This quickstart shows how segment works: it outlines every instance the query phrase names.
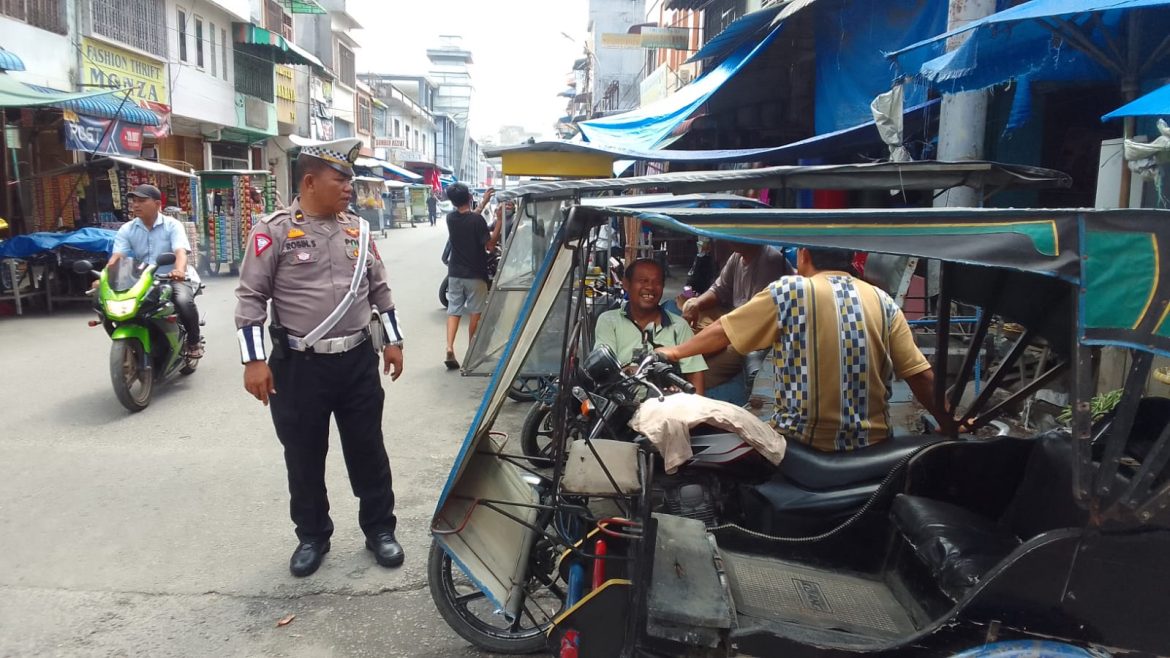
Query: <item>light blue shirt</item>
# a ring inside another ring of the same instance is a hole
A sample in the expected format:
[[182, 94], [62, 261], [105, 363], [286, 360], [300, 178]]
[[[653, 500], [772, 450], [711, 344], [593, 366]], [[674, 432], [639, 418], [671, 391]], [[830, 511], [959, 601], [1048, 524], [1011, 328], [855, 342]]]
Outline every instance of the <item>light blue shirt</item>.
[[[159, 256], [166, 253], [173, 253], [180, 248], [188, 252], [187, 279], [198, 283], [199, 279], [190, 259], [191, 247], [183, 224], [175, 219], [160, 213], [152, 228], [148, 230], [140, 218], [136, 218], [126, 223], [117, 231], [114, 241], [113, 251], [141, 262], [152, 264], [156, 263]], [[156, 275], [166, 275], [174, 269], [173, 264], [157, 268]]]

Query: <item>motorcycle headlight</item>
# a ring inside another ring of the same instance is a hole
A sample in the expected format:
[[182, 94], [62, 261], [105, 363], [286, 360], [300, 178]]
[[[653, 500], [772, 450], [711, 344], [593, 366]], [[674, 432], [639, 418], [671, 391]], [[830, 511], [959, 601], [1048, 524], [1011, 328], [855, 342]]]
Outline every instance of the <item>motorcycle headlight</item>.
[[109, 300], [105, 301], [105, 310], [108, 315], [114, 317], [124, 317], [132, 315], [136, 311], [137, 300], [132, 299], [126, 300]]

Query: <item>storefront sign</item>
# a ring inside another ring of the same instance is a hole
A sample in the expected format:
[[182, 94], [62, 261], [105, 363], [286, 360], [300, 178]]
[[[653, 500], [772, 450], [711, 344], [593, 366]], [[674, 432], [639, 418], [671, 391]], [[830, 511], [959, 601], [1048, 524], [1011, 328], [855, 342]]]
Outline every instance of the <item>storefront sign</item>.
[[668, 83], [674, 75], [668, 64], [664, 63], [644, 78], [640, 85], [640, 103], [643, 107], [667, 96], [672, 91]]
[[276, 99], [277, 121], [282, 123], [291, 124], [296, 122], [296, 99], [295, 72], [291, 67], [280, 65], [275, 65], [275, 93]]
[[600, 46], [604, 48], [623, 49], [679, 49], [686, 50], [689, 46], [690, 34], [686, 28], [668, 27], [643, 27], [639, 34], [609, 33], [601, 33]]
[[143, 131], [142, 126], [118, 120], [105, 119], [76, 114], [70, 111], [65, 111], [64, 132], [66, 148], [70, 150], [135, 157], [140, 157], [143, 142]]
[[690, 33], [686, 28], [670, 27], [643, 27], [641, 31], [641, 47], [649, 49], [661, 48], [666, 49], [680, 49], [684, 50], [689, 47]]
[[641, 34], [603, 33], [600, 39], [600, 44], [603, 48], [626, 49], [638, 49], [642, 48]]
[[83, 55], [81, 59], [81, 85], [83, 89], [108, 88], [132, 89], [131, 98], [136, 101], [147, 101], [170, 105], [167, 68], [163, 62], [86, 37], [81, 37], [80, 43]]

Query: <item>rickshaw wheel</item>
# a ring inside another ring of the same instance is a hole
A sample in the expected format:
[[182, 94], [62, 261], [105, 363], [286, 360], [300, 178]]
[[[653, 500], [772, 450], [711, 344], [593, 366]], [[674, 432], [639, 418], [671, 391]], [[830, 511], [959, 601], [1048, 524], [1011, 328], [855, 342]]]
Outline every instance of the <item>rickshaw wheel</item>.
[[521, 447], [523, 454], [529, 457], [536, 457], [545, 459], [529, 459], [536, 468], [544, 468], [550, 466], [546, 459], [551, 456], [554, 432], [552, 406], [539, 402], [532, 405], [523, 422], [520, 438]]
[[537, 400], [539, 393], [544, 386], [543, 378], [537, 377], [517, 377], [512, 383], [507, 392], [507, 396], [514, 401], [519, 402], [531, 402]]
[[456, 567], [437, 542], [432, 542], [428, 563], [428, 585], [436, 607], [448, 625], [460, 636], [477, 647], [493, 652], [507, 654], [528, 654], [546, 650], [545, 632], [563, 608], [564, 592], [559, 583], [554, 560], [540, 558], [541, 553], [550, 551], [547, 542], [538, 542], [534, 552], [527, 590], [528, 594], [521, 613], [515, 622], [508, 622], [481, 590]]

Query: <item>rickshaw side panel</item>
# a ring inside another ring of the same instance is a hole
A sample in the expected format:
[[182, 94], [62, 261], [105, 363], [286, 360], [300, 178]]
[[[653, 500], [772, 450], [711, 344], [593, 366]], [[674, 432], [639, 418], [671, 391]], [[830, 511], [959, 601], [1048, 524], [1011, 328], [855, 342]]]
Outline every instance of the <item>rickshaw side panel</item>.
[[1003, 626], [1033, 634], [1127, 650], [1166, 655], [1170, 650], [1170, 630], [1166, 623], [1170, 600], [1170, 531], [1160, 529], [1124, 535], [1057, 531], [1033, 540], [1031, 548], [1021, 552], [987, 576], [985, 581], [962, 606], [961, 616], [968, 621], [982, 624], [999, 621]]

